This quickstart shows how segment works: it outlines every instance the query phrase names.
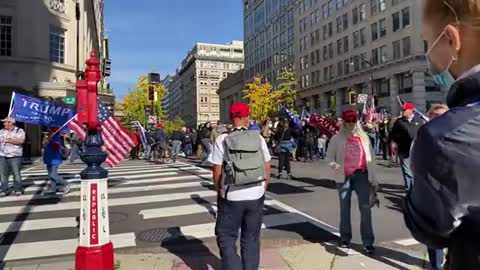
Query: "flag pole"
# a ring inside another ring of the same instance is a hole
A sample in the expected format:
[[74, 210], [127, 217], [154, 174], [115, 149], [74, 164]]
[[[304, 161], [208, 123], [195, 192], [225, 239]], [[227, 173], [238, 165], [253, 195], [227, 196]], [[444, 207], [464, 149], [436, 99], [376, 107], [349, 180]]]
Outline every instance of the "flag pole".
[[8, 117], [10, 117], [13, 110], [13, 105], [15, 96], [15, 92], [13, 90], [12, 94], [9, 108]]
[[52, 137], [62, 130], [65, 127], [72, 121], [76, 118], [78, 114], [75, 114], [75, 115], [60, 127], [59, 127], [57, 131], [56, 131], [51, 135]]

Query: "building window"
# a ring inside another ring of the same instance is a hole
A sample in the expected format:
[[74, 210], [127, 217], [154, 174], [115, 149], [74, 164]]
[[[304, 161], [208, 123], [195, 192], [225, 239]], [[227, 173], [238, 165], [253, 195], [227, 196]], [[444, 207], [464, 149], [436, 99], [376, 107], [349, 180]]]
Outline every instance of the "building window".
[[[366, 69], [367, 65], [367, 62], [365, 61], [361, 61], [361, 68], [362, 70]], [[364, 53], [361, 53], [360, 56], [362, 59], [367, 59], [367, 55], [364, 51]]]
[[315, 41], [316, 39], [315, 43], [318, 44], [320, 41], [320, 29], [316, 29], [318, 30], [315, 30]]
[[372, 16], [377, 14], [378, 10], [378, 5], [379, 0], [371, 0], [371, 14]]
[[328, 3], [328, 16], [331, 16], [333, 14], [334, 6], [334, 0], [329, 0]]
[[333, 79], [334, 77], [334, 67], [335, 66], [331, 65], [329, 67], [329, 79]]
[[387, 48], [384, 44], [384, 46], [380, 47], [380, 63], [385, 63], [388, 59], [388, 55]]
[[61, 29], [53, 27], [51, 27], [49, 37], [50, 37], [49, 42], [49, 47], [50, 61], [53, 62], [62, 63], [62, 65], [65, 61], [65, 32]]
[[428, 49], [428, 44], [426, 40], [423, 40], [423, 43], [424, 53], [427, 53]]
[[311, 52], [311, 58], [310, 56], [311, 60], [311, 64], [313, 67], [316, 63], [315, 52]]
[[337, 10], [343, 7], [343, 0], [336, 0], [336, 6]]
[[310, 42], [312, 48], [315, 44], [315, 39], [314, 32], [310, 33]]
[[356, 7], [352, 9], [352, 24], [354, 24], [354, 25], [358, 23], [358, 8]]
[[344, 67], [343, 71], [345, 75], [349, 74], [350, 72], [350, 59], [346, 59], [342, 62], [344, 63]]
[[407, 7], [402, 10], [402, 26], [403, 28], [410, 25], [410, 19], [409, 8]]
[[309, 80], [309, 76], [307, 73], [305, 76], [305, 87], [309, 87], [310, 85]]
[[332, 59], [334, 55], [333, 43], [331, 43], [328, 45], [329, 57], [331, 59]]
[[360, 28], [360, 40], [361, 46], [367, 45], [366, 44], [366, 28], [362, 28], [361, 30]]
[[343, 14], [343, 29], [345, 29], [345, 31], [348, 27], [348, 14]]
[[342, 55], [343, 52], [343, 48], [342, 39], [338, 39], [337, 42], [337, 55]]
[[353, 46], [354, 48], [358, 48], [360, 45], [360, 35], [359, 31], [355, 31], [353, 34]]
[[365, 4], [361, 4], [359, 7], [360, 14], [359, 18], [361, 22], [362, 21], [366, 19], [366, 6]]
[[0, 16], [0, 56], [11, 56], [12, 54], [12, 17], [6, 16]]
[[315, 14], [315, 24], [318, 24], [320, 21], [321, 12], [320, 9], [316, 9]]
[[411, 54], [410, 37], [406, 37], [402, 39], [403, 47], [403, 56], [406, 57], [404, 56], [409, 56]]
[[386, 19], [381, 19], [379, 22], [380, 32], [379, 30], [380, 37], [384, 37], [386, 34]]
[[324, 4], [322, 7], [322, 11], [323, 19], [329, 18], [328, 17], [328, 8], [327, 4]]
[[379, 0], [379, 10], [380, 12], [386, 10], [386, 0]]
[[328, 67], [324, 67], [323, 72], [323, 76], [325, 81], [328, 81], [329, 79], [328, 75], [329, 77], [329, 74]]
[[378, 38], [378, 25], [375, 21], [375, 23], [371, 24], [371, 31], [372, 41], [377, 40]]
[[342, 17], [340, 16], [341, 17], [337, 17], [336, 20], [336, 25], [337, 33], [339, 33], [343, 30], [342, 25], [343, 27], [342, 21]]
[[400, 41], [394, 41], [393, 44], [393, 59], [395, 60], [400, 58], [401, 57], [400, 52], [401, 54], [400, 45]]
[[338, 76], [343, 76], [343, 63], [342, 61], [337, 63], [337, 68]]
[[327, 60], [328, 58], [328, 50], [327, 46], [324, 46], [323, 49], [323, 60]]
[[398, 92], [400, 94], [408, 93], [412, 92], [413, 81], [412, 76], [410, 73], [400, 73], [402, 74], [397, 74], [396, 76], [398, 88], [399, 89]]
[[323, 40], [326, 40], [328, 37], [328, 27], [329, 26], [325, 25], [322, 27], [323, 33]]
[[378, 57], [378, 49], [376, 48], [372, 50], [372, 63], [373, 65], [377, 65], [379, 64]]
[[393, 31], [394, 32], [400, 29], [400, 17], [399, 12], [397, 12], [392, 14]]
[[349, 36], [345, 36], [343, 39], [344, 50], [343, 48], [344, 53], [348, 53], [349, 48], [348, 37]]
[[331, 37], [333, 36], [333, 22], [330, 22], [328, 25], [328, 36]]

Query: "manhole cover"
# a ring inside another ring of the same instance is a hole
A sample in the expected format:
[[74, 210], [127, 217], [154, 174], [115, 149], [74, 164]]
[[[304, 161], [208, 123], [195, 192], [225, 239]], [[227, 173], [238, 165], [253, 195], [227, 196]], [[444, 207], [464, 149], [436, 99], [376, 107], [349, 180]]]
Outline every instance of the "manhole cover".
[[138, 234], [137, 238], [138, 238], [144, 241], [151, 242], [161, 242], [177, 238], [181, 236], [182, 236], [182, 234], [179, 228], [167, 228], [169, 229], [161, 228], [155, 228], [157, 229], [153, 229], [145, 231], [144, 231]]
[[119, 223], [123, 221], [128, 219], [128, 214], [119, 212], [110, 212], [109, 215], [109, 220], [110, 224]]

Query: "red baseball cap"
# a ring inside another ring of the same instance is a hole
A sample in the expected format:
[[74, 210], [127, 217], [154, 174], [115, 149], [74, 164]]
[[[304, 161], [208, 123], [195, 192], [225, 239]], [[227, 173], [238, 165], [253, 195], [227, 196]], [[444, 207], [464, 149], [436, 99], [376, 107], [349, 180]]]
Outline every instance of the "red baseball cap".
[[352, 110], [347, 110], [342, 113], [342, 119], [347, 122], [350, 121], [355, 121], [356, 123], [358, 115], [356, 111]]
[[230, 108], [230, 118], [232, 119], [237, 118], [241, 118], [248, 117], [249, 115], [249, 108], [247, 104], [238, 102], [233, 104], [232, 104]]
[[158, 123], [157, 126], [157, 128], [163, 128], [163, 124], [162, 123]]
[[415, 108], [413, 104], [408, 102], [404, 102], [402, 106], [402, 110], [414, 110]]

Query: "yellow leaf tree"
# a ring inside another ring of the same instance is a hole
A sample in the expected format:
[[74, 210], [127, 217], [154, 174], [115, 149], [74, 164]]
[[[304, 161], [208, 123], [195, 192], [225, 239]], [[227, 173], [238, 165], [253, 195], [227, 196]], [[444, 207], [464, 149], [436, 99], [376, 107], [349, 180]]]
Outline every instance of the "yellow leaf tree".
[[[128, 121], [139, 121], [143, 126], [147, 126], [146, 113], [146, 108], [152, 105], [152, 102], [148, 100], [148, 91], [149, 83], [147, 75], [141, 75], [138, 79], [136, 84], [135, 89], [122, 99], [121, 104], [124, 112]], [[157, 102], [154, 102], [153, 107], [154, 114], [161, 119], [165, 119], [165, 114], [161, 106], [161, 102], [167, 91], [162, 84], [153, 86], [158, 97]]]
[[281, 82], [279, 83], [277, 91], [281, 93], [281, 99], [282, 99], [281, 103], [285, 105], [291, 112], [296, 113], [295, 104], [296, 99], [297, 95], [297, 90], [294, 89], [297, 84], [296, 74], [293, 72], [286, 70], [284, 70], [280, 75], [278, 79]]
[[246, 85], [246, 89], [244, 91], [244, 99], [248, 100], [250, 109], [250, 118], [257, 120], [258, 123], [262, 123], [268, 119], [276, 113], [279, 105], [281, 101], [281, 97], [282, 93], [277, 91], [272, 91], [272, 85], [268, 82], [262, 82], [262, 79], [259, 77], [255, 77], [254, 80]]

